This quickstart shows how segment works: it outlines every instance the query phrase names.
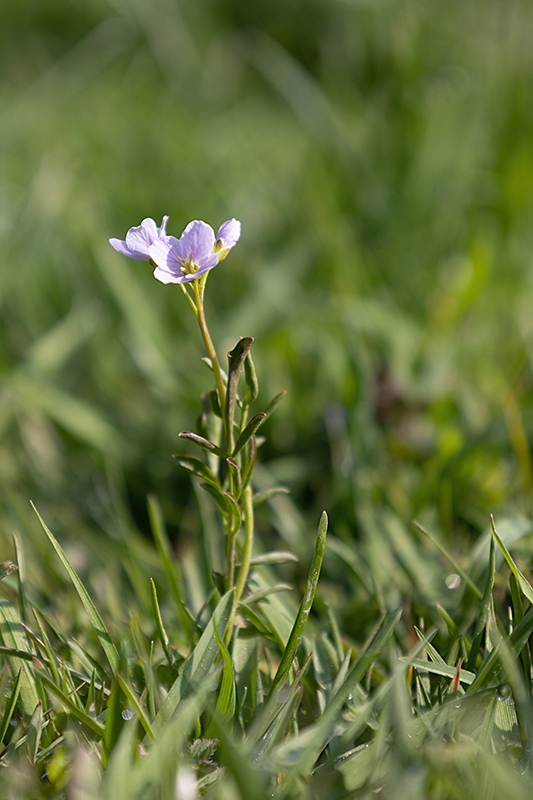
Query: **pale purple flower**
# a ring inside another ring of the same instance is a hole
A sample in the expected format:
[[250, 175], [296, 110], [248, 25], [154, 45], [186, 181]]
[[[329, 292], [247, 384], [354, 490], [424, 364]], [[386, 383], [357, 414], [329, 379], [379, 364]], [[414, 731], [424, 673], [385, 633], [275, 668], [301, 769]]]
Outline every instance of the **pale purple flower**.
[[225, 257], [240, 235], [240, 223], [236, 220], [231, 220], [223, 224], [219, 230], [216, 239], [213, 229], [203, 221], [195, 220], [188, 224], [179, 239], [173, 236], [163, 236], [155, 240], [149, 249], [150, 260], [157, 265], [153, 275], [164, 284], [175, 283], [183, 284], [195, 280], [218, 264], [221, 259]]
[[169, 216], [164, 216], [160, 227], [158, 227], [153, 219], [149, 218], [144, 219], [139, 226], [130, 228], [127, 233], [125, 240], [119, 240], [113, 237], [109, 241], [116, 251], [131, 258], [139, 260], [150, 260], [149, 249], [152, 244], [160, 238], [166, 236], [166, 227]]

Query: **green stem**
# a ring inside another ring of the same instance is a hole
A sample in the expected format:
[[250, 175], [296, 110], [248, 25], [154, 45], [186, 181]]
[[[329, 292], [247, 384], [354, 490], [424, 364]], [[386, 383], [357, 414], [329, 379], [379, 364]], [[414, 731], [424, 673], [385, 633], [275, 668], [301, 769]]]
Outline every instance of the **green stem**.
[[196, 302], [196, 316], [202, 337], [211, 363], [215, 378], [223, 420], [225, 417], [226, 392], [222, 375], [216, 352], [210, 336], [205, 317], [203, 297], [204, 293], [205, 281], [201, 279], [193, 282], [193, 286]]
[[184, 284], [180, 284], [181, 288], [189, 303], [196, 317], [198, 313], [196, 305], [193, 300]]
[[226, 587], [227, 592], [233, 587], [234, 583], [235, 561], [235, 544], [236, 536], [227, 534], [226, 563], [226, 575], [225, 577]]
[[[232, 635], [235, 616], [238, 604], [243, 592], [249, 572], [252, 554], [254, 530], [254, 519], [252, 495], [252, 490], [249, 484], [243, 492], [241, 499], [244, 517], [244, 542], [242, 554], [242, 559], [235, 587], [234, 601], [226, 632], [226, 644], [228, 644]], [[232, 545], [234, 553], [234, 547], [235, 537], [233, 537]]]
[[235, 603], [238, 603], [242, 595], [249, 572], [252, 553], [254, 530], [254, 517], [252, 495], [252, 490], [249, 484], [242, 493], [242, 505], [244, 517], [244, 542], [242, 556], [242, 560], [237, 579], [235, 590]]

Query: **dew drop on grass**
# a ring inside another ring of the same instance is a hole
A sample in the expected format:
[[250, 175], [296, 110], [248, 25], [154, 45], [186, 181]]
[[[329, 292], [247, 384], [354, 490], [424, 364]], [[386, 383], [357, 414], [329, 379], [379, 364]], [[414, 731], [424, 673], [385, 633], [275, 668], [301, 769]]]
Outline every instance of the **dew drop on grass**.
[[510, 687], [506, 684], [501, 684], [498, 688], [497, 693], [497, 697], [498, 701], [508, 701], [511, 697], [511, 691]]
[[455, 573], [451, 573], [445, 578], [445, 583], [448, 589], [456, 589], [460, 585], [461, 581], [461, 577]]
[[133, 713], [131, 710], [127, 709], [123, 711], [122, 711], [121, 715], [124, 720], [126, 721], [130, 721], [133, 717]]

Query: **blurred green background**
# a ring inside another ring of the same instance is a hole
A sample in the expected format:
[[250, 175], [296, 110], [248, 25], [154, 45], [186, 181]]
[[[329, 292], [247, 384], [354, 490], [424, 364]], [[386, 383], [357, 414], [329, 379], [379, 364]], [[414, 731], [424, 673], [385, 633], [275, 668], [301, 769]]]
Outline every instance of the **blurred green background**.
[[[402, 554], [420, 548], [418, 590], [424, 584], [424, 550], [407, 524], [417, 516], [460, 552], [487, 526], [489, 513], [511, 515], [528, 529], [533, 484], [528, 435], [532, 431], [533, 277], [533, 7], [524, 0], [438, 0], [432, 4], [414, 0], [179, 0], [4, 0], [0, 4], [0, 235], [1, 247], [0, 426], [1, 552], [12, 555], [11, 532], [35, 531], [31, 546], [45, 551], [27, 502], [33, 501], [82, 566], [99, 562], [109, 570], [123, 557], [123, 530], [139, 529], [138, 547], [148, 535], [146, 494], [158, 493], [180, 556], [192, 564], [198, 553], [199, 527], [212, 525], [210, 511], [169, 457], [180, 448], [176, 433], [194, 426], [200, 393], [211, 387], [195, 322], [179, 289], [156, 282], [147, 264], [120, 258], [107, 243], [147, 216], [170, 215], [169, 231], [177, 236], [191, 219], [204, 219], [216, 227], [232, 215], [243, 221], [243, 239], [208, 282], [207, 312], [221, 355], [242, 335], [252, 335], [263, 404], [284, 388], [289, 394], [268, 426], [259, 481], [265, 486], [276, 479], [291, 488], [291, 498], [278, 498], [257, 519], [266, 544], [308, 554], [319, 513], [327, 508], [334, 536], [358, 551], [386, 586], [409, 586], [414, 575], [402, 569]], [[325, 566], [331, 598], [340, 602], [346, 564], [332, 557]]]

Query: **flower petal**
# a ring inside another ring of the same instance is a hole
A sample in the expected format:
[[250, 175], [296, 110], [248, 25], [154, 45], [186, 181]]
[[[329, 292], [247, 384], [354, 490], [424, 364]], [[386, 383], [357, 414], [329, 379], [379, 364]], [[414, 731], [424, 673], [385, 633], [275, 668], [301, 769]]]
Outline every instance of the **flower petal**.
[[180, 254], [179, 245], [179, 241], [176, 237], [163, 235], [162, 237], [156, 239], [149, 248], [148, 252], [148, 256], [157, 266], [167, 270], [181, 275], [180, 269], [181, 263], [178, 259]]
[[142, 221], [140, 226], [130, 228], [126, 235], [126, 243], [132, 254], [135, 253], [135, 258], [144, 257], [148, 259], [148, 250], [151, 244], [158, 238], [159, 230], [154, 220], [150, 218], [147, 218]]
[[169, 215], [163, 216], [162, 220], [161, 225], [158, 229], [158, 237], [162, 237], [166, 235], [166, 227], [168, 222], [169, 216], [167, 216]]
[[116, 251], [131, 258], [139, 260], [147, 260], [147, 256], [143, 254], [139, 254], [131, 251], [125, 241], [114, 238], [110, 238], [109, 242]]
[[172, 272], [158, 266], [157, 266], [153, 273], [155, 278], [164, 284], [183, 283], [183, 276], [180, 274]]
[[203, 221], [195, 220], [188, 224], [179, 240], [179, 253], [180, 257], [186, 260], [190, 257], [201, 269], [206, 265], [206, 261], [212, 256], [215, 243], [215, 237], [213, 229]]
[[236, 244], [240, 237], [241, 233], [241, 223], [237, 219], [233, 218], [225, 222], [221, 225], [217, 233], [216, 240], [222, 244], [222, 248], [231, 248]]

